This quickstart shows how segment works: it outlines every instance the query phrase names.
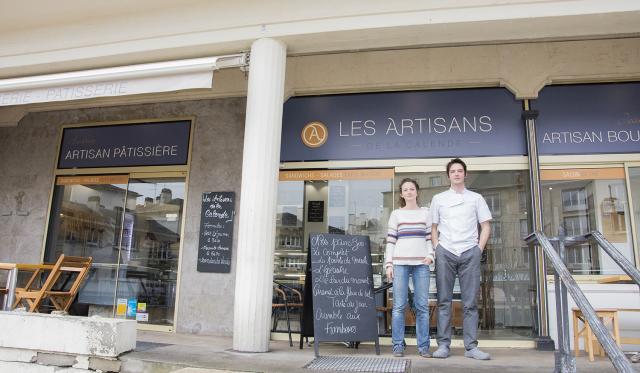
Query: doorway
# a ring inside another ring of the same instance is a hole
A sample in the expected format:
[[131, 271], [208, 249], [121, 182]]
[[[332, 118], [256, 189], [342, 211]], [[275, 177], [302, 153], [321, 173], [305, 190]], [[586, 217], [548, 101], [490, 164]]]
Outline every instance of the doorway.
[[172, 330], [175, 318], [175, 306], [185, 198], [185, 172], [166, 172], [162, 173], [136, 173], [117, 175], [58, 176], [55, 184], [45, 250], [44, 261], [53, 262], [60, 254], [93, 257], [92, 269], [74, 305], [74, 313], [90, 316], [95, 315], [134, 319], [141, 325], [157, 326], [162, 330]]
[[[481, 260], [481, 286], [478, 302], [480, 320], [479, 339], [531, 339], [534, 335], [537, 304], [535, 267], [533, 249], [527, 246], [522, 238], [528, 235], [531, 225], [531, 217], [529, 177], [528, 169], [510, 169], [493, 165], [493, 170], [478, 167], [468, 172], [465, 184], [468, 189], [481, 194], [485, 199], [492, 214], [491, 233], [486, 249]], [[393, 184], [397, 186], [404, 177], [414, 178], [420, 186], [419, 204], [428, 207], [433, 196], [449, 188], [449, 182], [443, 165], [435, 167], [424, 167], [418, 172], [411, 170], [404, 172], [403, 168], [397, 168]], [[462, 328], [462, 307], [456, 307], [456, 302], [460, 302], [460, 292], [457, 281], [454, 290], [454, 330], [457, 334]], [[435, 283], [435, 272], [432, 272], [430, 301], [434, 302], [437, 290]]]

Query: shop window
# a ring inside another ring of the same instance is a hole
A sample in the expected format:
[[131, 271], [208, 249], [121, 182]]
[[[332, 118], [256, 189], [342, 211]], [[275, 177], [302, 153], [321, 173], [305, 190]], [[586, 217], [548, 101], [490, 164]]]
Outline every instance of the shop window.
[[[485, 199], [494, 217], [491, 223], [491, 234], [481, 262], [481, 289], [478, 302], [480, 331], [486, 335], [499, 335], [509, 338], [519, 338], [532, 335], [533, 314], [530, 289], [535, 288], [534, 277], [531, 273], [531, 252], [518, 233], [527, 233], [530, 224], [529, 215], [525, 214], [529, 192], [528, 170], [498, 170], [496, 171], [473, 171], [468, 173], [465, 184], [468, 189], [481, 194]], [[442, 171], [428, 173], [408, 173], [396, 174], [394, 186], [405, 177], [416, 179], [421, 187], [420, 204], [427, 207], [434, 195], [448, 189], [446, 174]], [[431, 296], [435, 297], [437, 290], [435, 286], [435, 272], [432, 272]], [[432, 186], [432, 180], [438, 176], [446, 184], [438, 187]], [[455, 286], [453, 292], [454, 301], [460, 297], [459, 287]], [[523, 210], [519, 208], [522, 199]]]
[[[345, 179], [331, 178], [327, 180], [279, 180], [278, 197], [276, 211], [276, 229], [274, 267], [274, 280], [290, 289], [304, 293], [305, 272], [310, 233], [318, 233], [364, 235], [369, 237], [373, 273], [374, 287], [381, 286], [383, 279], [383, 264], [388, 217], [393, 208], [392, 173], [382, 169], [381, 174], [374, 170], [368, 173], [373, 175], [371, 179], [355, 179], [362, 176], [362, 170], [342, 170], [333, 175], [323, 171], [305, 173], [305, 178], [310, 176], [320, 178], [339, 175]], [[279, 319], [274, 314], [272, 331], [287, 331], [286, 319]], [[292, 331], [300, 331], [300, 312], [290, 315], [290, 323]], [[384, 179], [385, 171], [389, 178]]]
[[520, 231], [520, 237], [523, 238], [524, 238], [530, 234], [529, 229], [528, 219], [520, 219], [519, 225]]
[[519, 211], [523, 212], [527, 210], [528, 200], [528, 196], [527, 192], [523, 191], [518, 191], [518, 199]]
[[577, 188], [579, 189], [562, 190], [562, 202], [563, 210], [566, 211], [585, 210], [587, 207], [587, 196], [585, 188]]
[[100, 175], [90, 176], [57, 177], [53, 196], [51, 217], [45, 252], [45, 261], [54, 262], [60, 254], [79, 256], [91, 256], [93, 260], [92, 268], [72, 308], [72, 313], [136, 319], [140, 323], [168, 326], [173, 326], [185, 185], [184, 178], [165, 177], [161, 178], [130, 179], [127, 175]]
[[528, 246], [524, 246], [520, 248], [520, 257], [518, 263], [518, 267], [525, 268], [530, 268], [531, 260], [531, 253], [532, 249]]
[[490, 233], [489, 243], [494, 244], [501, 244], [502, 242], [502, 225], [500, 221], [498, 220], [494, 220], [492, 221], [491, 222], [491, 235]]
[[[636, 238], [638, 243], [640, 243], [640, 167], [629, 167], [629, 174], [630, 188], [629, 188], [633, 202], [633, 213], [635, 225]], [[636, 255], [640, 249], [637, 248], [636, 247]], [[623, 190], [620, 192], [624, 192]]]
[[[634, 253], [631, 235], [628, 199], [626, 193], [624, 168], [603, 168], [601, 169], [580, 169], [542, 170], [543, 220], [545, 233], [551, 237], [558, 236], [562, 227], [566, 236], [579, 236], [595, 230], [600, 231], [625, 257], [634, 262]], [[619, 266], [594, 242], [579, 245], [567, 246], [566, 259], [569, 269], [576, 274], [619, 274], [623, 273]]]
[[485, 194], [484, 197], [493, 217], [500, 216], [501, 214], [501, 210], [500, 195], [498, 194]]
[[564, 224], [565, 234], [568, 236], [576, 236], [583, 235], [589, 232], [589, 225], [588, 220], [586, 214], [581, 216], [569, 216], [564, 218]]
[[429, 179], [429, 183], [430, 187], [437, 187], [442, 186], [442, 177], [440, 176], [431, 176]]

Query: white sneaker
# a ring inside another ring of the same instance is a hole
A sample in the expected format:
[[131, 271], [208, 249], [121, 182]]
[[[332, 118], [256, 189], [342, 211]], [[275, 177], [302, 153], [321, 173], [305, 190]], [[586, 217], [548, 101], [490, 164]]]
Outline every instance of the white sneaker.
[[478, 348], [477, 347], [470, 350], [465, 351], [464, 355], [465, 357], [472, 358], [478, 360], [490, 360], [490, 354], [487, 353], [482, 351]]
[[439, 358], [443, 359], [448, 357], [449, 355], [449, 348], [444, 346], [439, 346], [436, 351], [433, 352], [432, 355], [433, 358]]

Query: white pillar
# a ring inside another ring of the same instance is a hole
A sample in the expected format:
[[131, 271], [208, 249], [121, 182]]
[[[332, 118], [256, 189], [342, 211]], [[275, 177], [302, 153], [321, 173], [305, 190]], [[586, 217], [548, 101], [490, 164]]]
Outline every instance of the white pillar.
[[251, 48], [243, 157], [242, 180], [240, 202], [235, 291], [233, 346], [236, 351], [251, 352], [268, 352], [270, 335], [273, 270], [273, 255], [275, 244], [275, 226], [284, 90], [286, 55], [286, 44], [272, 39], [259, 39], [253, 43]]

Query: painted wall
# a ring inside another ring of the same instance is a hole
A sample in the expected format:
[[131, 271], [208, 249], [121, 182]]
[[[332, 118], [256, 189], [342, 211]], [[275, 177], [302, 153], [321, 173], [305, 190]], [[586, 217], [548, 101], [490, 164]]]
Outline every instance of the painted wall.
[[[48, 208], [53, 179], [59, 129], [62, 125], [78, 123], [195, 116], [196, 120], [192, 148], [183, 243], [181, 255], [182, 266], [178, 304], [178, 321], [176, 327], [179, 332], [202, 334], [231, 335], [233, 324], [233, 295], [235, 287], [235, 245], [233, 251], [232, 271], [228, 274], [197, 273], [196, 268], [201, 193], [205, 191], [234, 191], [238, 197], [240, 193], [245, 103], [243, 98], [191, 101], [34, 113], [25, 116], [15, 128], [0, 128], [0, 230], [0, 262], [40, 262]], [[236, 208], [240, 205], [237, 199]]]

